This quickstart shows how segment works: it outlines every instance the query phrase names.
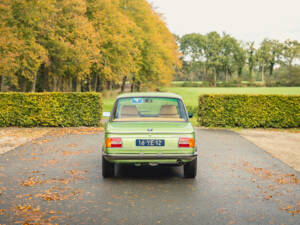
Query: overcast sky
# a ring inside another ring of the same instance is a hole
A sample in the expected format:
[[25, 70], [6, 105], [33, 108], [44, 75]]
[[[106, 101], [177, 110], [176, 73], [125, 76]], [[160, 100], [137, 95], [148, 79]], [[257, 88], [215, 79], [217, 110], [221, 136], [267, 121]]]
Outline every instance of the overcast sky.
[[224, 31], [243, 41], [256, 41], [256, 44], [260, 43], [264, 38], [277, 39], [282, 40], [291, 39], [300, 41], [300, 0], [148, 0], [155, 7], [158, 12], [163, 14], [166, 22], [172, 33], [181, 35], [194, 32], [203, 34], [212, 31], [216, 31], [220, 32]]

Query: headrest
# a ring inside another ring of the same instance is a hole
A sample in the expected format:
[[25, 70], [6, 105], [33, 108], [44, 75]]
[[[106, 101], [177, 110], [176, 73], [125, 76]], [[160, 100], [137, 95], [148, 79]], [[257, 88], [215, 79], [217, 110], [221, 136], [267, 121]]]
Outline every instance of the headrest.
[[159, 116], [162, 117], [179, 117], [176, 106], [174, 105], [163, 105], [160, 110], [160, 112]]
[[120, 117], [139, 117], [138, 111], [135, 105], [125, 105], [123, 106], [122, 107], [120, 113]]

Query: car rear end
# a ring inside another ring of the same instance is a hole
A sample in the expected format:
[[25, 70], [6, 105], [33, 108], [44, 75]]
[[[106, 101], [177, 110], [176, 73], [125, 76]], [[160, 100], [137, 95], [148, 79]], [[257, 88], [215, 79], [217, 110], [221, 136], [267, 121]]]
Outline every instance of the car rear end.
[[[196, 161], [197, 157], [197, 151], [195, 143], [195, 135], [194, 130], [191, 124], [188, 120], [186, 110], [181, 99], [177, 98], [157, 99], [148, 96], [143, 98], [139, 97], [125, 102], [124, 106], [119, 107], [120, 101], [117, 101], [113, 113], [116, 115], [119, 109], [119, 116], [112, 117], [106, 126], [105, 139], [105, 144], [103, 147], [103, 159], [110, 165], [117, 163], [123, 164], [146, 165], [151, 165], [170, 164], [179, 166], [183, 165], [187, 166]], [[192, 173], [191, 177], [197, 176]], [[159, 109], [148, 109], [156, 107]], [[178, 114], [178, 116], [175, 111], [175, 107]], [[147, 104], [147, 102], [155, 104]], [[133, 106], [137, 107], [137, 111]]]

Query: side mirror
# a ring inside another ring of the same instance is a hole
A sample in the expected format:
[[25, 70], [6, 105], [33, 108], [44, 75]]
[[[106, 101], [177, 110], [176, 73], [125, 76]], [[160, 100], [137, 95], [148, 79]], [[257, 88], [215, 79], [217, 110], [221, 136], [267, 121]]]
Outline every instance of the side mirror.
[[193, 117], [193, 113], [188, 113], [188, 117], [191, 118]]
[[109, 112], [103, 112], [103, 117], [110, 117], [111, 113]]

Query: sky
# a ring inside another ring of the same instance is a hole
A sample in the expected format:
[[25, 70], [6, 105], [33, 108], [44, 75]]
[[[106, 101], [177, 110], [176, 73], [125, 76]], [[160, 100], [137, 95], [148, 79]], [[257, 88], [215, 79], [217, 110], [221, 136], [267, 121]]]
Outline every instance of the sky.
[[212, 31], [223, 32], [230, 34], [236, 38], [245, 42], [254, 41], [258, 44], [265, 38], [282, 40], [290, 39], [300, 41], [300, 0], [148, 0], [154, 7], [157, 12], [161, 13], [171, 32], [181, 36], [188, 33], [200, 33], [204, 34]]

